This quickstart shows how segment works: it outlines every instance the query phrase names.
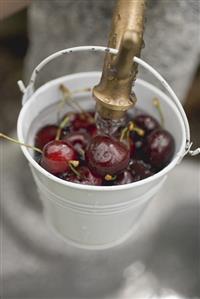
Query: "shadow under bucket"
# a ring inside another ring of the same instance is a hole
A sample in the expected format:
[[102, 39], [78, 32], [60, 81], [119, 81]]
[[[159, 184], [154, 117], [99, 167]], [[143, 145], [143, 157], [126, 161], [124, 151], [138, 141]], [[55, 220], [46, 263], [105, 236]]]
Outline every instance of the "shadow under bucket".
[[[164, 169], [152, 176], [143, 180], [126, 185], [114, 186], [97, 186], [81, 185], [62, 180], [49, 173], [40, 166], [33, 158], [33, 151], [22, 146], [22, 150], [30, 165], [39, 193], [41, 199], [44, 205], [44, 211], [46, 219], [53, 229], [66, 240], [79, 247], [91, 249], [102, 249], [111, 247], [122, 242], [131, 235], [134, 228], [138, 222], [140, 216], [149, 202], [158, 192], [165, 180], [168, 172], [172, 170], [174, 166], [180, 162], [186, 153], [187, 142], [188, 138], [184, 120], [176, 104], [167, 95], [157, 88], [147, 82], [138, 79], [135, 83], [134, 90], [138, 99], [138, 106], [159, 120], [158, 112], [152, 104], [152, 99], [156, 97], [160, 100], [167, 130], [173, 135], [176, 144], [175, 153], [173, 159]], [[33, 89], [34, 82], [36, 78], [36, 72], [34, 71], [31, 84], [25, 89], [25, 102], [18, 119], [18, 137], [21, 142], [25, 142], [30, 144], [34, 144], [34, 137], [39, 128], [47, 124], [53, 123], [57, 121], [56, 107], [58, 106], [59, 96], [59, 85], [64, 83], [71, 91], [79, 89], [91, 88], [100, 81], [101, 72], [93, 72], [79, 73], [65, 76], [49, 82], [42, 86], [34, 94]], [[90, 92], [80, 92], [75, 97], [84, 109], [91, 109], [95, 104]], [[52, 59], [47, 58], [45, 63], [40, 63], [41, 68]], [[61, 117], [68, 111], [66, 106], [62, 111]], [[23, 89], [22, 83], [20, 83], [21, 89]]]

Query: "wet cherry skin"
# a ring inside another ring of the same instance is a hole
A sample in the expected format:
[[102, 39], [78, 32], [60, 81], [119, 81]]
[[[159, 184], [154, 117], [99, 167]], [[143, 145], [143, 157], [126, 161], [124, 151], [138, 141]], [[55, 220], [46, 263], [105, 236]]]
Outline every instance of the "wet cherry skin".
[[88, 112], [87, 114], [85, 113], [77, 113], [75, 114], [73, 119], [71, 123], [72, 126], [74, 131], [77, 131], [82, 129], [86, 129], [93, 124], [95, 124], [94, 119], [91, 113]]
[[108, 174], [113, 175], [117, 174], [124, 170], [128, 165], [130, 156], [130, 152], [127, 146], [122, 143], [116, 139], [106, 135], [96, 135], [91, 141], [86, 151], [85, 158], [86, 156], [86, 162], [88, 163], [88, 167], [96, 174], [104, 176]]
[[[94, 112], [89, 111], [81, 113], [75, 112], [69, 112], [60, 120], [60, 125], [65, 118], [64, 125], [61, 125], [63, 129], [59, 137], [57, 136], [58, 130], [58, 125], [48, 125], [40, 129], [35, 136], [35, 146], [42, 150], [43, 154], [36, 153], [35, 158], [44, 169], [64, 180], [80, 184], [100, 186], [98, 185], [110, 186], [127, 184], [144, 179], [163, 169], [171, 160], [174, 154], [175, 148], [174, 138], [168, 131], [163, 129], [155, 118], [142, 111], [127, 118], [126, 125], [118, 130], [114, 137], [106, 135], [97, 135], [98, 133], [94, 118]], [[144, 136], [139, 131], [130, 129], [127, 134], [122, 135], [122, 130], [128, 128], [130, 122], [144, 131]], [[79, 159], [79, 164], [73, 166], [72, 161]]]
[[44, 146], [41, 161], [41, 166], [45, 169], [51, 173], [56, 175], [61, 174], [68, 171], [69, 169], [69, 162], [77, 159], [77, 154], [73, 147], [68, 143], [66, 141], [54, 140], [55, 141], [51, 141]]
[[146, 135], [150, 134], [153, 131], [161, 127], [157, 120], [153, 117], [149, 115], [145, 114], [141, 114], [137, 116], [133, 120], [137, 127], [138, 127], [144, 130], [145, 134]]
[[97, 128], [94, 119], [94, 113], [92, 112], [88, 112], [86, 113], [69, 113], [65, 114], [61, 121], [62, 122], [67, 116], [69, 119], [69, 121], [63, 131], [64, 131], [65, 134], [65, 130], [67, 135], [69, 131], [72, 132], [85, 132], [89, 134], [91, 135], [89, 136], [95, 136], [97, 133]]
[[45, 145], [49, 142], [55, 139], [57, 134], [58, 126], [54, 125], [48, 125], [44, 127], [43, 127], [36, 133], [35, 140], [35, 146], [42, 150]]
[[97, 128], [95, 124], [92, 124], [88, 126], [86, 130], [87, 133], [91, 135], [90, 136], [94, 137], [95, 136], [96, 136], [98, 132]]
[[146, 137], [153, 131], [159, 128], [160, 128], [160, 126], [156, 119], [153, 117], [147, 114], [145, 114], [143, 113], [136, 116], [133, 120], [133, 121], [136, 126], [144, 131], [144, 136], [140, 136], [136, 133], [138, 132], [131, 132], [131, 134], [130, 134], [133, 141], [135, 143], [136, 153], [140, 158], [142, 154], [142, 148], [143, 148]]
[[132, 175], [132, 182], [135, 182], [146, 178], [153, 175], [153, 173], [151, 169], [151, 165], [146, 163], [142, 160], [132, 160], [129, 165], [129, 168]]
[[133, 142], [133, 138], [130, 137], [126, 137], [128, 138], [125, 138], [121, 140], [120, 141], [125, 144], [128, 148], [130, 153], [130, 157], [133, 157], [135, 153], [136, 147], [136, 145], [134, 141]]
[[121, 185], [128, 184], [133, 182], [133, 177], [130, 171], [128, 170], [124, 170], [117, 178], [114, 182], [115, 185]]
[[78, 132], [74, 132], [67, 134], [69, 135], [66, 135], [61, 139], [71, 144], [78, 153], [80, 154], [85, 151], [86, 148], [91, 138], [90, 135], [85, 132], [84, 132], [76, 131]]
[[154, 131], [147, 137], [144, 148], [143, 150], [145, 155], [145, 159], [154, 167], [159, 170], [166, 166], [171, 160], [173, 156], [175, 149], [175, 144], [173, 136], [167, 131], [163, 129], [159, 129]]

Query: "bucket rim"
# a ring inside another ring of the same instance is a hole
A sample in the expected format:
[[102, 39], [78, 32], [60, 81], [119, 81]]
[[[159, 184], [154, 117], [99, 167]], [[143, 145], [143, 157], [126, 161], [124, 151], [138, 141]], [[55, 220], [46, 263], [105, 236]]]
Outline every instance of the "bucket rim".
[[[148, 88], [159, 95], [162, 98], [175, 110], [180, 122], [183, 136], [181, 144], [179, 149], [169, 164], [160, 171], [153, 175], [149, 177], [136, 182], [133, 182], [128, 184], [113, 186], [98, 186], [78, 184], [63, 180], [50, 173], [40, 166], [34, 159], [31, 155], [29, 150], [25, 146], [21, 146], [21, 150], [29, 162], [33, 167], [47, 178], [63, 185], [70, 188], [75, 189], [93, 191], [112, 191], [132, 189], [134, 186], [137, 187], [145, 185], [154, 181], [155, 180], [160, 178], [165, 175], [177, 165], [181, 161], [184, 156], [185, 152], [186, 140], [186, 132], [183, 120], [180, 113], [178, 109], [169, 96], [157, 87], [150, 83], [142, 79], [136, 79], [137, 84]], [[63, 76], [49, 81], [37, 89], [36, 91], [24, 105], [21, 110], [18, 117], [17, 126], [17, 134], [20, 142], [25, 142], [23, 134], [22, 125], [22, 121], [25, 114], [29, 107], [32, 103], [37, 95], [49, 87], [49, 85], [56, 85], [65, 78], [71, 79], [76, 78], [83, 76], [96, 76], [100, 77], [101, 73], [100, 71], [93, 71], [91, 72], [81, 72]]]

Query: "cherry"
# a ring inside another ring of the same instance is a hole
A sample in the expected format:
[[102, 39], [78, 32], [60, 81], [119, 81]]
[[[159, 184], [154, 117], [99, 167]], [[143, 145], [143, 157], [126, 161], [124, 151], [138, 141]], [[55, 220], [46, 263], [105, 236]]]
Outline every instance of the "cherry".
[[161, 127], [157, 120], [153, 117], [149, 115], [143, 113], [136, 116], [133, 121], [137, 127], [138, 127], [144, 131], [144, 136], [140, 136], [137, 132], [131, 132], [131, 136], [135, 144], [136, 150], [136, 155], [139, 157], [141, 157], [142, 153], [142, 149], [144, 145], [146, 137], [153, 131]]
[[135, 143], [135, 150], [136, 156], [140, 157], [142, 155], [142, 151], [141, 151], [145, 141], [145, 138], [137, 135], [136, 133], [132, 133], [131, 135], [133, 140]]
[[121, 185], [128, 184], [132, 182], [133, 182], [133, 177], [130, 171], [131, 170], [125, 169], [124, 171], [117, 176], [113, 176], [113, 177], [109, 175], [107, 175], [105, 176], [103, 181], [103, 185], [108, 186], [117, 185]]
[[129, 149], [131, 158], [133, 155], [134, 157], [136, 146], [132, 138], [128, 136], [127, 138], [120, 140], [123, 144], [124, 143]]
[[85, 155], [88, 166], [94, 173], [104, 176], [107, 174], [114, 175], [124, 170], [127, 166], [129, 162], [130, 154], [129, 150], [126, 145], [125, 145], [116, 139], [106, 135], [96, 135], [91, 141], [86, 151], [86, 155]]
[[153, 173], [151, 169], [151, 165], [150, 165], [146, 163], [142, 160], [132, 160], [129, 165], [129, 168], [132, 175], [132, 182], [135, 182], [141, 180], [150, 176], [154, 174]]
[[153, 131], [161, 127], [157, 120], [153, 117], [149, 115], [145, 114], [140, 114], [134, 118], [134, 123], [140, 128], [144, 130], [145, 134], [146, 135], [150, 134]]
[[45, 145], [49, 142], [55, 139], [57, 134], [58, 126], [54, 125], [47, 125], [39, 130], [36, 134], [35, 139], [35, 146], [41, 149], [42, 150]]
[[[128, 147], [130, 154], [131, 158], [135, 153], [135, 149], [136, 149], [135, 143], [130, 135], [131, 131], [130, 130], [130, 124], [131, 126], [130, 121], [125, 128], [120, 127], [115, 134], [116, 139], [117, 138]], [[133, 124], [131, 128], [133, 129]]]
[[88, 126], [86, 130], [87, 133], [91, 135], [89, 136], [92, 136], [93, 137], [97, 135], [97, 128], [95, 124], [92, 124]]
[[[28, 145], [24, 145], [34, 149], [35, 158], [41, 166], [51, 173], [56, 175], [62, 179], [81, 184], [98, 185], [121, 185], [141, 180], [152, 175], [156, 172], [160, 170], [170, 162], [174, 154], [175, 144], [172, 135], [167, 131], [162, 129], [160, 125], [156, 119], [142, 111], [137, 112], [136, 110], [131, 114], [126, 116], [126, 126], [119, 128], [116, 132], [114, 137], [103, 135], [97, 135], [97, 128], [95, 122], [94, 112], [90, 112], [84, 111], [78, 103], [74, 106], [81, 112], [68, 112], [62, 119], [59, 126], [53, 125], [48, 125], [40, 129], [37, 133], [35, 139], [35, 148]], [[163, 117], [158, 100], [156, 99], [154, 104], [159, 111], [161, 118], [161, 122], [163, 125]], [[78, 156], [80, 161], [76, 161]]]
[[84, 129], [88, 129], [91, 125], [95, 125], [94, 119], [91, 113], [87, 112], [88, 113], [76, 113], [74, 116], [73, 120], [71, 122], [73, 130], [76, 131]]
[[[143, 137], [145, 133], [144, 130], [138, 127], [137, 126], [133, 121], [129, 121], [126, 126], [125, 128], [121, 128], [120, 136], [119, 138], [121, 142], [126, 143], [130, 150], [130, 156], [132, 157], [136, 155], [137, 153], [137, 151], [140, 147], [144, 139]], [[138, 147], [138, 143], [139, 141], [139, 145]], [[118, 134], [119, 136], [119, 133]]]
[[101, 185], [102, 183], [102, 179], [100, 176], [94, 175], [88, 167], [84, 166], [81, 166], [76, 170], [77, 174], [71, 171], [66, 177], [65, 179], [68, 181], [75, 183], [77, 183], [87, 185]]
[[65, 114], [61, 121], [62, 122], [65, 118], [69, 118], [68, 124], [67, 125], [63, 130], [63, 136], [68, 134], [69, 131], [74, 132], [74, 131], [77, 132], [78, 131], [85, 132], [91, 135], [91, 136], [95, 136], [97, 133], [97, 128], [94, 119], [94, 114], [93, 112], [89, 112], [75, 113], [70, 112], [66, 114]]
[[171, 160], [173, 156], [175, 148], [175, 144], [173, 136], [167, 131], [162, 129], [157, 129], [159, 130], [154, 131], [147, 137], [146, 142], [144, 148], [144, 153], [147, 161], [154, 167], [158, 169], [161, 169], [168, 164]]
[[119, 185], [128, 184], [132, 182], [133, 182], [133, 177], [130, 171], [128, 170], [124, 170], [123, 173], [120, 174], [114, 182], [115, 185]]
[[69, 163], [77, 159], [77, 155], [74, 149], [71, 144], [67, 143], [66, 141], [54, 140], [55, 141], [51, 141], [44, 146], [41, 161], [41, 166], [48, 171], [53, 174], [60, 174], [68, 171], [69, 167]]
[[73, 147], [79, 154], [83, 154], [85, 151], [86, 147], [89, 142], [91, 138], [90, 135], [84, 132], [79, 132], [73, 132], [66, 135], [61, 139], [68, 142], [73, 146]]

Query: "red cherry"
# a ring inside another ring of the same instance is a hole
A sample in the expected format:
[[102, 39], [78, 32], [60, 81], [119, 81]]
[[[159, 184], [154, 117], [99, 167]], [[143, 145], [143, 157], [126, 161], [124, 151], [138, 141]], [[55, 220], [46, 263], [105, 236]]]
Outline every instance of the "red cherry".
[[144, 146], [145, 141], [147, 136], [153, 131], [161, 127], [157, 120], [153, 117], [147, 114], [145, 114], [143, 113], [136, 116], [133, 120], [133, 122], [136, 126], [144, 131], [144, 136], [140, 136], [136, 131], [131, 132], [131, 137], [135, 144], [136, 151], [135, 152], [135, 157], [142, 157], [143, 151], [142, 153], [142, 149]]
[[153, 117], [147, 114], [141, 114], [134, 118], [134, 120], [133, 120], [136, 125], [137, 126], [142, 129], [144, 130], [145, 134], [146, 135], [150, 134], [153, 131], [161, 127], [157, 120]]
[[129, 150], [126, 145], [125, 145], [116, 139], [106, 135], [96, 135], [91, 141], [87, 149], [85, 154], [87, 163], [89, 168], [95, 173], [99, 175], [105, 176], [107, 174], [114, 175], [124, 170], [127, 166], [129, 162], [130, 154]]
[[150, 165], [146, 163], [142, 160], [132, 160], [129, 165], [129, 168], [132, 175], [132, 181], [135, 182], [143, 179], [153, 175], [153, 173], [151, 169], [151, 165]]
[[57, 134], [58, 126], [54, 125], [47, 125], [39, 130], [36, 134], [35, 139], [35, 146], [42, 150], [45, 145], [49, 142], [55, 139]]
[[92, 124], [88, 126], [86, 130], [87, 133], [90, 134], [91, 137], [93, 137], [97, 135], [97, 129], [96, 124]]
[[123, 173], [120, 174], [114, 182], [115, 185], [122, 185], [127, 184], [133, 182], [133, 177], [130, 171], [128, 170], [124, 170]]
[[87, 113], [76, 113], [74, 117], [74, 118], [71, 123], [72, 123], [72, 127], [74, 131], [76, 131], [84, 129], [88, 129], [88, 127], [92, 126], [90, 125], [95, 125], [94, 120], [94, 119], [90, 113], [89, 112]]
[[90, 135], [84, 132], [81, 132], [77, 131], [79, 132], [75, 132], [69, 133], [70, 134], [64, 136], [62, 139], [63, 140], [71, 144], [76, 151], [80, 154], [85, 151], [86, 147], [89, 142], [91, 138]]
[[68, 171], [69, 167], [69, 162], [77, 159], [77, 155], [75, 151], [72, 146], [68, 143], [64, 141], [56, 140], [52, 141], [51, 141], [44, 146], [43, 151], [41, 162], [41, 166], [48, 171], [53, 174], [60, 174]]
[[[144, 131], [144, 136], [138, 131], [127, 127], [130, 131], [122, 139], [121, 131], [125, 129], [124, 127], [117, 131], [115, 138], [105, 135], [97, 135], [97, 128], [94, 119], [94, 112], [78, 113], [69, 113], [65, 115], [63, 119], [68, 117], [61, 133], [61, 141], [55, 140], [58, 130], [58, 126], [54, 125], [48, 125], [40, 129], [37, 133], [35, 139], [35, 146], [43, 150], [42, 159], [40, 153], [36, 158], [43, 168], [51, 173], [65, 180], [81, 184], [96, 185], [119, 185], [126, 184], [140, 180], [150, 176], [161, 169], [169, 163], [173, 157], [175, 145], [174, 140], [170, 133], [161, 129], [159, 123], [150, 115], [143, 113], [131, 118], [136, 126]], [[76, 168], [77, 165], [72, 164], [72, 160], [77, 160], [78, 155], [83, 165]], [[130, 161], [130, 157], [135, 159]], [[85, 152], [85, 160], [84, 157], [83, 152]]]
[[146, 142], [144, 148], [144, 152], [146, 160], [154, 167], [158, 169], [162, 169], [165, 166], [170, 162], [174, 154], [175, 146], [174, 138], [173, 137], [168, 131], [161, 129], [154, 131], [147, 137]]
[[65, 131], [66, 131], [66, 136], [69, 131], [69, 128], [71, 132], [78, 131], [85, 132], [91, 135], [91, 136], [95, 136], [97, 133], [97, 128], [94, 119], [94, 114], [93, 112], [81, 113], [70, 113], [72, 112], [68, 113], [62, 118], [61, 123], [67, 116], [69, 119], [69, 123], [63, 131], [64, 133], [63, 135], [65, 135]]
[[101, 185], [102, 183], [102, 179], [100, 176], [94, 175], [88, 167], [84, 166], [80, 166], [80, 167], [76, 169], [76, 170], [79, 175], [74, 174], [76, 173], [71, 172], [67, 175], [65, 179], [68, 181], [75, 183], [77, 183], [87, 185]]
[[125, 144], [129, 149], [130, 153], [130, 157], [133, 157], [135, 153], [136, 147], [134, 142], [132, 138], [130, 137], [123, 139], [120, 141]]

